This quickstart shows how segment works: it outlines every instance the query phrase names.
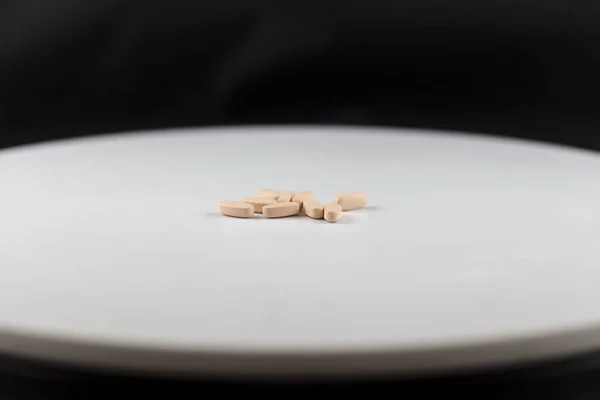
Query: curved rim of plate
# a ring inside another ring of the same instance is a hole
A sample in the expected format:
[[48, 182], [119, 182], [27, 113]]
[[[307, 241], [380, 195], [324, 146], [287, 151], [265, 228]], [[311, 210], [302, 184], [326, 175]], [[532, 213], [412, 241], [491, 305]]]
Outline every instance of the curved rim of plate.
[[102, 369], [107, 368], [126, 371], [151, 373], [184, 374], [194, 376], [228, 376], [281, 378], [315, 376], [328, 377], [355, 375], [365, 376], [387, 374], [411, 375], [463, 371], [478, 368], [492, 368], [548, 361], [557, 358], [571, 356], [600, 348], [600, 325], [537, 334], [524, 337], [513, 337], [498, 341], [476, 341], [442, 345], [406, 347], [383, 346], [379, 347], [372, 346], [332, 349], [305, 349], [273, 350], [258, 348], [253, 350], [228, 348], [220, 349], [155, 346], [150, 344], [95, 340], [83, 340], [79, 338], [0, 328], [0, 352], [6, 355]]

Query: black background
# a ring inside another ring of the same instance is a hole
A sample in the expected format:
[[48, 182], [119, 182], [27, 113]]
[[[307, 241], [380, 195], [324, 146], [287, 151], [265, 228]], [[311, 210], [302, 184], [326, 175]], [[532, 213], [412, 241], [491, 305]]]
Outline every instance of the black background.
[[233, 124], [290, 123], [365, 124], [429, 127], [517, 136], [600, 149], [600, 103], [600, 6], [596, 1], [524, 0], [320, 0], [316, 1], [214, 0], [128, 0], [81, 1], [77, 0], [3, 0], [0, 5], [0, 147], [61, 137], [147, 128]]
[[[263, 0], [168, 0], [160, 1], [4, 0], [0, 2], [0, 147], [66, 137], [127, 130], [183, 126], [279, 123], [348, 124], [427, 127], [523, 137], [600, 150], [600, 3], [592, 0], [370, 0], [267, 1]], [[421, 385], [439, 394], [477, 390], [477, 398], [545, 398], [576, 399], [599, 398], [597, 371], [595, 367], [582, 372], [576, 368], [551, 378], [508, 384], [474, 386], [467, 381], [446, 386]], [[70, 384], [51, 390], [45, 380], [1, 376], [2, 386], [26, 396], [48, 398], [53, 390], [61, 399], [67, 390], [80, 390]]]

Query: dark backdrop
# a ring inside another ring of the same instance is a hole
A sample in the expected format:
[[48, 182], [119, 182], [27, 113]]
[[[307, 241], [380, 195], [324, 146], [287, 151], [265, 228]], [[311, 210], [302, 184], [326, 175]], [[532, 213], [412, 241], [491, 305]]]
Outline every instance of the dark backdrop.
[[600, 149], [600, 3], [592, 0], [300, 0], [201, 0], [127, 0], [3, 0], [0, 5], [0, 147], [60, 137], [136, 129], [178, 126], [255, 123], [369, 124], [426, 127], [483, 132], [532, 138]]
[[[56, 138], [114, 131], [177, 126], [273, 123], [368, 124], [427, 127], [494, 133], [570, 144], [600, 150], [600, 4], [595, 0], [167, 0], [0, 0], [0, 147]], [[560, 378], [552, 375], [531, 386], [520, 380], [504, 389], [498, 386], [478, 386], [469, 382], [438, 386], [425, 382], [414, 390], [430, 389], [439, 394], [489, 391], [488, 398], [579, 398], [598, 398], [597, 356], [589, 373], [576, 369]], [[81, 398], [82, 386], [45, 384], [45, 379], [29, 380], [1, 375], [4, 397], [12, 397], [66, 398], [65, 392], [77, 392], [72, 398]], [[142, 382], [137, 389], [156, 390], [147, 382]], [[110, 383], [111, 390], [121, 387]]]

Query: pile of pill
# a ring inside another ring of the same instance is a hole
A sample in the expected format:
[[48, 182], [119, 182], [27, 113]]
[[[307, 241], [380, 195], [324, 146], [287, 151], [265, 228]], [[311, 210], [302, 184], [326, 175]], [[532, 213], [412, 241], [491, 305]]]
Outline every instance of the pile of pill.
[[261, 189], [255, 197], [246, 197], [243, 202], [235, 201], [224, 201], [220, 203], [220, 213], [226, 216], [241, 218], [250, 218], [256, 213], [261, 214], [266, 218], [279, 218], [297, 215], [302, 212], [309, 217], [315, 219], [323, 219], [332, 223], [338, 222], [342, 216], [342, 211], [356, 210], [366, 206], [368, 198], [365, 193], [357, 192], [347, 192], [336, 196], [332, 202], [324, 205], [315, 200], [312, 191], [288, 192], [281, 192], [270, 189]]

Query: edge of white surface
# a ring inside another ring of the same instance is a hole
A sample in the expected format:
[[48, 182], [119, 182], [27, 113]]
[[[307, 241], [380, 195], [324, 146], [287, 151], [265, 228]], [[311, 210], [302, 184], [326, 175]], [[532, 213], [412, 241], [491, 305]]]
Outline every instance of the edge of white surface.
[[378, 133], [413, 135], [423, 135], [431, 137], [446, 137], [451, 136], [457, 138], [470, 140], [484, 139], [503, 144], [517, 144], [530, 147], [543, 148], [547, 150], [574, 152], [590, 156], [599, 155], [597, 151], [565, 144], [520, 137], [505, 136], [492, 133], [471, 132], [429, 128], [350, 125], [287, 124], [275, 125], [241, 125], [219, 126], [186, 126], [170, 128], [161, 128], [142, 130], [127, 130], [93, 134], [82, 136], [52, 139], [43, 141], [1, 148], [0, 155], [25, 151], [57, 145], [63, 145], [118, 139], [128, 140], [137, 136], [162, 136], [166, 131], [173, 135], [207, 133], [233, 133], [243, 130], [249, 133], [257, 132], [264, 133], [280, 133], [283, 128], [287, 133], [302, 132], [313, 130], [328, 131], [334, 134], [367, 131]]
[[600, 348], [600, 326], [589, 326], [583, 329], [556, 332], [491, 342], [458, 343], [452, 346], [401, 348], [363, 348], [359, 350], [317, 351], [249, 351], [167, 348], [124, 343], [105, 343], [80, 340], [6, 329], [0, 331], [0, 354], [97, 369], [109, 368], [123, 371], [175, 375], [282, 379], [290, 378], [356, 376], [366, 377], [374, 375], [396, 374], [409, 376], [496, 368], [548, 361], [558, 358], [571, 356]]

